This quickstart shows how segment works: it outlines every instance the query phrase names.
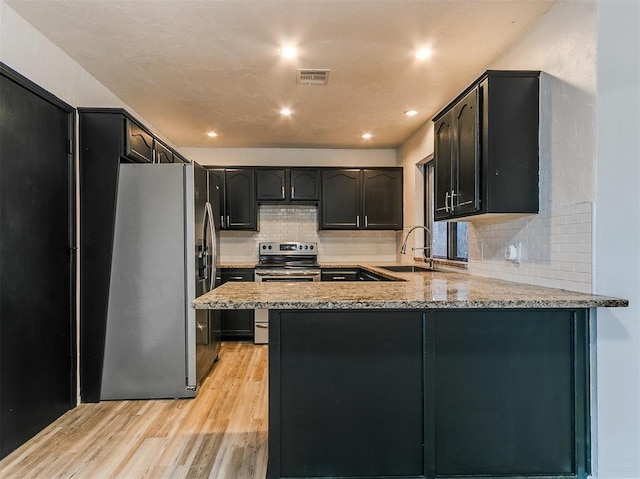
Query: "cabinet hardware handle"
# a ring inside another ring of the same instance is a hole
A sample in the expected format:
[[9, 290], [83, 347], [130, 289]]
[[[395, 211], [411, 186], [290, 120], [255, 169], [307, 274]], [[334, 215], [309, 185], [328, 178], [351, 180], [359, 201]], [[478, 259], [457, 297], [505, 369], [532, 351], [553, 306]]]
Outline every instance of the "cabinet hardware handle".
[[255, 327], [260, 328], [266, 329], [268, 328], [268, 324], [263, 324], [257, 323], [256, 322]]
[[224, 215], [221, 215], [221, 227], [224, 227], [225, 225]]
[[295, 189], [292, 185], [291, 190], [291, 199], [294, 199], [295, 193]]
[[228, 278], [231, 280], [243, 280], [243, 277], [241, 276], [232, 276]]
[[343, 280], [347, 278], [344, 276], [332, 276], [332, 279], [335, 280]]
[[368, 226], [368, 217], [369, 216], [365, 215], [365, 223], [364, 227], [367, 228]]
[[282, 199], [285, 199], [285, 188], [283, 185], [281, 188], [281, 195]]
[[449, 210], [449, 203], [448, 205], [449, 197], [449, 192], [446, 192], [445, 197], [445, 210], [448, 214]]
[[452, 188], [450, 197], [451, 199], [451, 211], [453, 214], [454, 210], [454, 197], [457, 196]]
[[227, 225], [226, 223], [227, 228], [228, 227], [230, 227], [230, 217], [228, 214], [226, 218]]
[[356, 226], [358, 229], [360, 226], [360, 220], [359, 215], [357, 215]]

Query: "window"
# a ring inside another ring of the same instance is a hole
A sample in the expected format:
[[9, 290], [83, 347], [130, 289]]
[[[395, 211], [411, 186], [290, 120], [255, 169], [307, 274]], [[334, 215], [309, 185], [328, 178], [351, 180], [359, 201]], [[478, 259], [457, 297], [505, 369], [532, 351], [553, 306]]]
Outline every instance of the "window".
[[465, 222], [434, 222], [434, 160], [425, 164], [424, 179], [425, 183], [424, 187], [425, 195], [425, 223], [432, 232], [432, 257], [437, 258], [441, 258], [458, 261], [467, 261], [468, 257], [468, 224]]

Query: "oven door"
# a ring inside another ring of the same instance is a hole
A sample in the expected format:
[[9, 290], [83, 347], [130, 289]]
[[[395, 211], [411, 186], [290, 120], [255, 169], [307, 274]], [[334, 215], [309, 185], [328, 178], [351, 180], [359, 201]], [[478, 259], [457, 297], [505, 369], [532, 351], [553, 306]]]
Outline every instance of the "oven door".
[[320, 281], [320, 270], [297, 271], [284, 269], [282, 270], [255, 270], [255, 278], [256, 282], [309, 282]]

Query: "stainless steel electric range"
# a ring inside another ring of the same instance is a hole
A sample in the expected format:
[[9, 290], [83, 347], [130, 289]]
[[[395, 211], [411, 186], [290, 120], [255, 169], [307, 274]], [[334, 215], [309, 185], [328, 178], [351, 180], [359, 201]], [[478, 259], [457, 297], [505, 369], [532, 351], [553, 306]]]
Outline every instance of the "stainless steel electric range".
[[[316, 242], [260, 242], [258, 264], [255, 271], [255, 282], [305, 282], [320, 281], [321, 273], [317, 259], [318, 251]], [[268, 344], [268, 309], [256, 309], [254, 324], [254, 343], [259, 344]]]

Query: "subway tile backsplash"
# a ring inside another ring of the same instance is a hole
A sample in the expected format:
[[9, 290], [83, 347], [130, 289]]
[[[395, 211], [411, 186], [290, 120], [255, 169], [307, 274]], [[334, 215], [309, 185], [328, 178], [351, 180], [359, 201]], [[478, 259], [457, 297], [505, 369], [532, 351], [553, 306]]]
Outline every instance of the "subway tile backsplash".
[[320, 262], [354, 262], [395, 261], [397, 256], [397, 231], [318, 231], [317, 207], [305, 205], [261, 205], [259, 215], [259, 232], [222, 231], [220, 237], [221, 259], [222, 263], [251, 263], [257, 261], [258, 252], [257, 243], [263, 241], [314, 241], [318, 243], [318, 257]]
[[[469, 273], [513, 281], [590, 293], [592, 289], [592, 221], [593, 209], [591, 203], [581, 203], [541, 212], [537, 215], [506, 221], [494, 220], [469, 224]], [[504, 260], [504, 251], [507, 245], [522, 243], [522, 260], [519, 265]]]

